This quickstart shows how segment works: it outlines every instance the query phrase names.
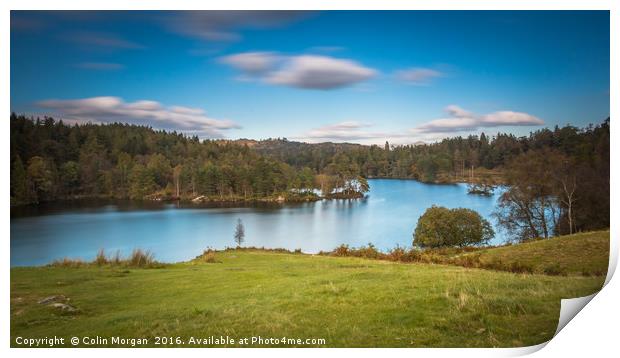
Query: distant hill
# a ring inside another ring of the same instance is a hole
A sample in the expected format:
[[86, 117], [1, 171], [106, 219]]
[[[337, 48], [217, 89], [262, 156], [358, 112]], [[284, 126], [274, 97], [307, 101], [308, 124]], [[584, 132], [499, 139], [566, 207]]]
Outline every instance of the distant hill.
[[220, 139], [214, 140], [214, 142], [219, 143], [229, 143], [244, 146], [242, 145], [246, 145], [251, 148], [255, 146], [259, 141], [251, 139], [247, 139], [243, 138], [244, 139], [233, 139], [235, 140], [229, 139]]

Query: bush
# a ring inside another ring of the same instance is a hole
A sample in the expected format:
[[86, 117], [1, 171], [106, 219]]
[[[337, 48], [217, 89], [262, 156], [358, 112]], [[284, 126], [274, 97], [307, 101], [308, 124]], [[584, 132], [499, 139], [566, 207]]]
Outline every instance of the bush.
[[431, 206], [419, 219], [414, 234], [413, 246], [426, 248], [455, 247], [464, 247], [470, 245], [480, 245], [487, 244], [494, 236], [494, 232], [489, 222], [473, 210], [462, 208], [450, 209], [443, 207]]
[[334, 256], [339, 256], [343, 257], [345, 256], [349, 256], [349, 249], [348, 245], [342, 244], [334, 250], [333, 253]]
[[405, 262], [405, 257], [407, 253], [405, 249], [398, 246], [397, 247], [388, 252], [387, 257], [390, 261], [400, 261]]
[[548, 275], [565, 275], [567, 274], [565, 269], [563, 268], [558, 264], [550, 264], [545, 267], [544, 266], [543, 272]]
[[411, 249], [406, 251], [402, 257], [401, 261], [406, 262], [416, 262], [420, 261], [421, 255], [421, 251], [420, 251], [416, 249]]
[[451, 263], [457, 265], [469, 268], [477, 268], [481, 267], [480, 256], [480, 254], [465, 254], [467, 255], [462, 255], [455, 258]]
[[526, 273], [530, 274], [534, 273], [534, 268], [530, 265], [523, 263], [515, 261], [513, 262], [512, 262], [508, 268], [508, 271], [515, 273]]
[[357, 251], [357, 255], [355, 256], [374, 259], [380, 258], [383, 254], [377, 250], [375, 246], [371, 243], [369, 243], [368, 246], [363, 246], [356, 250]]
[[205, 250], [201, 256], [200, 257], [203, 262], [210, 263], [221, 263], [221, 261], [219, 261], [216, 259], [215, 252], [212, 250]]

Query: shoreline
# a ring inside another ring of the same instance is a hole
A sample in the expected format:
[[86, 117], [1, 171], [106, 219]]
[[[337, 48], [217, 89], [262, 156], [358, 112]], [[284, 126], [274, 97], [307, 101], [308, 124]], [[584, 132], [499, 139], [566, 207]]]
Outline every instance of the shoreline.
[[[315, 202], [325, 200], [353, 200], [366, 198], [366, 194], [358, 193], [347, 195], [338, 195], [341, 193], [335, 193], [328, 196], [312, 195], [296, 195], [288, 196], [281, 194], [276, 196], [272, 196], [259, 198], [227, 197], [222, 198], [218, 196], [212, 197], [203, 196], [178, 198], [173, 196], [136, 199], [134, 198], [103, 195], [75, 195], [54, 200], [35, 203], [25, 203], [9, 204], [11, 209], [25, 208], [58, 203], [86, 200], [121, 200], [125, 201], [149, 203], [154, 202], [161, 202], [191, 204], [211, 203], [215, 204], [254, 203], [294, 203]], [[433, 181], [426, 181], [414, 178], [404, 177], [368, 177], [367, 180], [399, 180], [416, 181], [423, 184], [434, 185], [451, 185], [479, 183], [476, 180], [470, 181], [465, 178], [458, 178], [458, 180], [446, 180], [442, 179]], [[493, 185], [505, 185], [500, 182]]]
[[[11, 269], [56, 268], [102, 267], [119, 268], [158, 268], [203, 262], [209, 255], [239, 252], [247, 252], [342, 258], [355, 258], [359, 259], [407, 264], [429, 264], [455, 266], [496, 271], [504, 271], [523, 274], [543, 274], [553, 276], [566, 276], [568, 272], [557, 269], [553, 271], [546, 268], [534, 271], [534, 267], [522, 264], [516, 265], [509, 261], [523, 259], [516, 254], [521, 250], [529, 251], [542, 246], [548, 249], [557, 249], [566, 245], [580, 245], [579, 240], [609, 241], [610, 230], [606, 229], [568, 235], [555, 236], [545, 239], [530, 240], [516, 243], [506, 242], [494, 245], [471, 246], [459, 247], [449, 246], [437, 248], [403, 247], [397, 246], [387, 250], [378, 249], [372, 245], [366, 246], [353, 247], [346, 244], [341, 244], [328, 251], [304, 252], [300, 249], [288, 249], [280, 247], [259, 247], [255, 246], [227, 247], [220, 249], [205, 249], [202, 254], [179, 261], [155, 261], [155, 253], [149, 250], [135, 249], [133, 255], [136, 251], [143, 255], [149, 256], [152, 260], [146, 267], [127, 265], [132, 256], [120, 257], [120, 251], [116, 251], [116, 258], [106, 255], [106, 251], [101, 249], [93, 260], [66, 257], [55, 259], [47, 263], [38, 265], [10, 266]], [[481, 261], [479, 256], [503, 251], [513, 253], [503, 260]], [[591, 276], [606, 276], [605, 265], [598, 269], [589, 273], [584, 270], [571, 272], [572, 275]], [[579, 250], [572, 250], [576, 252], [590, 249], [592, 244], [588, 243]], [[609, 249], [606, 250], [605, 257], [609, 257]], [[103, 257], [103, 264], [98, 260]], [[529, 252], [526, 256], [532, 256]]]
[[153, 199], [144, 198], [142, 199], [134, 199], [127, 197], [103, 196], [98, 196], [82, 195], [57, 199], [52, 201], [47, 201], [35, 203], [11, 204], [10, 209], [34, 208], [40, 206], [93, 200], [110, 201], [122, 201], [138, 203], [176, 203], [193, 205], [208, 204], [235, 204], [239, 203], [246, 204], [258, 203], [273, 204], [315, 202], [325, 200], [351, 200], [364, 199], [367, 195], [359, 194], [360, 195], [342, 196], [334, 195], [324, 196], [293, 198], [278, 197], [254, 198], [245, 198], [227, 197], [221, 198], [205, 197], [187, 198], [165, 197]]

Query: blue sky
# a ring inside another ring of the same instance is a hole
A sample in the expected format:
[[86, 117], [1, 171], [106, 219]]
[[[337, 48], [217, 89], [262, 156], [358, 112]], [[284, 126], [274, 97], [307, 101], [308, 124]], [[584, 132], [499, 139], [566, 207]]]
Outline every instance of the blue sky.
[[523, 135], [542, 127], [569, 124], [581, 126], [600, 122], [609, 116], [609, 13], [605, 11], [439, 11], [229, 12], [40, 12], [12, 11], [11, 16], [11, 111], [33, 115], [52, 115], [71, 123], [120, 121], [195, 134], [203, 138], [255, 138], [281, 137], [312, 142], [330, 141], [368, 143], [411, 143], [436, 140], [447, 136], [507, 132]]

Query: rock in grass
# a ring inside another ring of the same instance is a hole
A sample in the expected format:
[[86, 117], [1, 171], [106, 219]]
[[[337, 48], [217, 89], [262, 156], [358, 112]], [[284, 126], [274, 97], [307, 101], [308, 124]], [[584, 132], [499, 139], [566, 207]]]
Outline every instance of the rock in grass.
[[48, 306], [62, 311], [63, 312], [76, 312], [78, 309], [64, 302], [70, 301], [68, 300], [70, 299], [63, 295], [54, 295], [43, 298], [37, 302], [40, 304], [46, 305]]
[[60, 310], [63, 312], [76, 312], [77, 310], [78, 309], [70, 305], [64, 303], [60, 303], [56, 302], [49, 305], [49, 306]]
[[44, 298], [38, 301], [39, 304], [43, 304], [43, 305], [55, 302], [64, 301], [66, 300], [66, 297], [63, 295], [53, 295]]

